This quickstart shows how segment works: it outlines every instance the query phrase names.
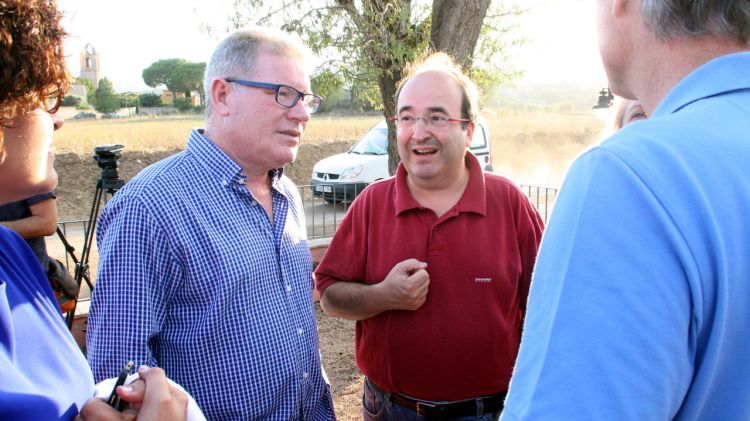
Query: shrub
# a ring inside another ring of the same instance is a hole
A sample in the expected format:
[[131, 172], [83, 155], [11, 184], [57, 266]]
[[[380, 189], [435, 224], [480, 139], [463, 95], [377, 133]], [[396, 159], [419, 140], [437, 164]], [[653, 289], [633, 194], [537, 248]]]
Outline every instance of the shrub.
[[152, 93], [144, 93], [139, 96], [139, 105], [143, 107], [157, 107], [162, 106], [162, 101], [159, 95]]
[[68, 95], [64, 97], [61, 105], [64, 106], [72, 106], [77, 107], [81, 104], [82, 100], [82, 98], [74, 95]]
[[174, 107], [180, 111], [181, 112], [185, 112], [191, 110], [192, 110], [193, 106], [191, 101], [190, 98], [177, 98], [174, 102]]

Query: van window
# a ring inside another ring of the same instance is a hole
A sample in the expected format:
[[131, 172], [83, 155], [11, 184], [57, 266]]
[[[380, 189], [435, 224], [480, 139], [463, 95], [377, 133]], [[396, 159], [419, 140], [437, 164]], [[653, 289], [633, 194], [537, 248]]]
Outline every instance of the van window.
[[348, 153], [352, 153], [366, 155], [387, 155], [387, 128], [383, 129], [373, 128], [366, 133], [351, 149]]
[[479, 124], [475, 124], [475, 128], [470, 145], [470, 149], [478, 149], [482, 148], [482, 149], [487, 147], [487, 138], [484, 129], [483, 125]]

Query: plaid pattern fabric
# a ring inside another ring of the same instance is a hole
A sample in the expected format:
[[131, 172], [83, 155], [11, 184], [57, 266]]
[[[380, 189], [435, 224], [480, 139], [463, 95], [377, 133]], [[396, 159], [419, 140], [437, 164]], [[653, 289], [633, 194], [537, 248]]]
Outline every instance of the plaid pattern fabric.
[[89, 320], [87, 343], [88, 359], [97, 381], [116, 375], [127, 360], [164, 368], [167, 374], [190, 392], [209, 419], [221, 420], [240, 419], [299, 419], [326, 420], [334, 418], [329, 386], [322, 372], [312, 292], [311, 260], [306, 239], [305, 220], [301, 200], [294, 184], [278, 170], [273, 174], [273, 223], [245, 186], [245, 177], [239, 167], [196, 129], [192, 132], [186, 150], [144, 170], [112, 198], [102, 212], [97, 232], [100, 260]]

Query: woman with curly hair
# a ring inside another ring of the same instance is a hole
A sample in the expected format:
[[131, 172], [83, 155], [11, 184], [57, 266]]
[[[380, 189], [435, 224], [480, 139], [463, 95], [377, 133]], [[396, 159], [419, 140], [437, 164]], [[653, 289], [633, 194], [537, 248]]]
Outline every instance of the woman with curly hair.
[[[79, 415], [85, 419], [117, 419], [137, 416], [141, 419], [184, 419], [187, 397], [169, 386], [162, 370], [140, 368], [139, 373], [142, 381], [117, 390], [121, 398], [140, 407], [140, 412], [133, 407], [120, 414], [100, 399], [91, 399], [95, 390], [92, 373], [63, 321], [46, 277], [31, 250], [21, 237], [0, 225], [0, 374], [0, 420], [69, 420]], [[54, 189], [58, 178], [52, 166], [53, 156], [50, 150], [53, 132], [63, 126], [55, 112], [71, 82], [64, 64], [63, 43], [64, 31], [60, 25], [61, 14], [57, 11], [55, 0], [0, 0], [0, 203], [5, 203]]]
[[[59, 129], [63, 121], [54, 114], [70, 84], [69, 76], [64, 64], [63, 39], [65, 33], [59, 23], [61, 17], [53, 2], [33, 1], [0, 0], [0, 121], [3, 131], [0, 135], [0, 159], [3, 174], [12, 174], [17, 177], [0, 177], [0, 202], [22, 199], [35, 193], [51, 191], [56, 182], [56, 174], [52, 167], [52, 156], [47, 153], [53, 137], [51, 128]], [[8, 159], [10, 155], [24, 159]]]

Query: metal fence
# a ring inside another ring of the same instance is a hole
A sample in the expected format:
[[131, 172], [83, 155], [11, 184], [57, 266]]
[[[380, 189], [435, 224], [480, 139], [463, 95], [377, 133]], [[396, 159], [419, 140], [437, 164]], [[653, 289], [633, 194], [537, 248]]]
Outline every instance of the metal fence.
[[[342, 187], [331, 185], [331, 195], [319, 195], [322, 191], [315, 194], [313, 186], [309, 185], [298, 186], [305, 210], [308, 236], [309, 239], [315, 239], [331, 237], [351, 204], [349, 200], [341, 199], [351, 197], [344, 195], [344, 191], [336, 191]], [[538, 210], [546, 223], [553, 204], [558, 192], [557, 188], [527, 185], [520, 185], [521, 189], [529, 198], [531, 202]], [[84, 236], [88, 227], [88, 220], [72, 220], [68, 221], [61, 221], [59, 225], [63, 233], [73, 247], [78, 257], [83, 247]], [[65, 252], [61, 242], [55, 237], [51, 237], [48, 243], [48, 252], [52, 256], [65, 261], [69, 268], [73, 268], [73, 263]], [[94, 280], [98, 258], [98, 252], [94, 241], [90, 255], [90, 278]], [[87, 297], [88, 292], [86, 288], [82, 288], [82, 298]]]
[[[313, 193], [313, 186], [309, 185], [298, 186], [304, 206], [307, 222], [308, 238], [320, 238], [331, 237], [351, 204], [350, 200], [342, 199], [344, 193], [338, 194], [337, 190], [340, 186], [331, 185], [333, 195], [322, 195]], [[538, 210], [546, 223], [553, 204], [558, 192], [558, 188], [528, 185], [520, 185], [522, 191], [527, 195], [531, 202]], [[58, 223], [66, 237], [83, 237], [88, 225], [87, 220], [71, 220]]]

